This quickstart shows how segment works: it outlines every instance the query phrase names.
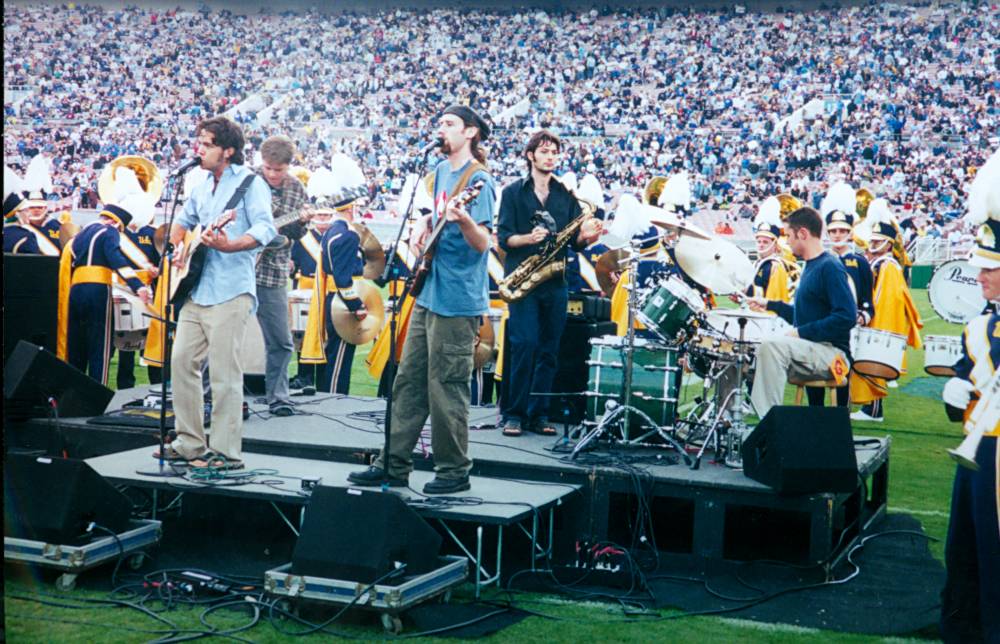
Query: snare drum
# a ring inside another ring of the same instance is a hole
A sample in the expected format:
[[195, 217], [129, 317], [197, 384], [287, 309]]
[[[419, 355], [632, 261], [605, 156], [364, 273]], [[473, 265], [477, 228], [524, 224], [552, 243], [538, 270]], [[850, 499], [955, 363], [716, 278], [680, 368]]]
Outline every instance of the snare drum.
[[786, 334], [788, 330], [792, 328], [785, 320], [775, 314], [763, 315], [738, 309], [713, 309], [705, 314], [707, 325], [717, 333], [738, 341], [740, 335], [739, 318], [746, 317], [747, 321], [744, 332], [744, 341], [758, 344], [767, 338], [771, 338]]
[[892, 332], [866, 327], [855, 327], [851, 335], [851, 351], [853, 359], [853, 368], [858, 374], [892, 380], [900, 377], [906, 344], [906, 337]]
[[[660, 426], [670, 426], [674, 424], [680, 381], [680, 370], [678, 364], [678, 353], [675, 348], [637, 338], [633, 356], [631, 405], [647, 415]], [[627, 340], [616, 336], [591, 339], [586, 415], [588, 420], [597, 422], [603, 414], [607, 400], [623, 403], [624, 366], [626, 359], [624, 352]]]
[[929, 335], [924, 338], [925, 357], [924, 368], [927, 373], [936, 376], [955, 376], [954, 364], [962, 358], [962, 336], [953, 336]]
[[671, 277], [654, 286], [642, 303], [642, 309], [637, 314], [638, 319], [650, 330], [667, 342], [674, 342], [679, 334], [690, 327], [698, 314], [704, 313], [705, 305], [699, 293], [677, 277]]
[[288, 296], [289, 318], [289, 327], [292, 333], [305, 333], [307, 326], [309, 309], [313, 293], [312, 289], [297, 289], [289, 292]]

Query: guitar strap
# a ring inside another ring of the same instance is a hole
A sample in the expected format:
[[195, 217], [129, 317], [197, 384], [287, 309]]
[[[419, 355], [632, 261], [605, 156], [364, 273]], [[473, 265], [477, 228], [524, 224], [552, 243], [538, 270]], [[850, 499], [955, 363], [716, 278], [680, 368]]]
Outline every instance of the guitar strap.
[[251, 183], [257, 176], [255, 173], [250, 173], [235, 191], [221, 212], [225, 212], [235, 207], [238, 202], [243, 199], [244, 195], [248, 190]]
[[[465, 188], [474, 173], [480, 170], [488, 172], [487, 167], [478, 161], [472, 161], [452, 188], [450, 196], [460, 194]], [[435, 201], [435, 219], [440, 214], [436, 212], [438, 192], [437, 189], [437, 178], [435, 172], [434, 189], [434, 193], [433, 197]]]

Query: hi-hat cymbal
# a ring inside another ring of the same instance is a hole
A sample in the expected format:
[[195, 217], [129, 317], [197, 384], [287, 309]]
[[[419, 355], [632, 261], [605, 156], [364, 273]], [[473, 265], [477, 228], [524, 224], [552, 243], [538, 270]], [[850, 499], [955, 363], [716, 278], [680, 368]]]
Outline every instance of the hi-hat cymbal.
[[598, 282], [605, 295], [610, 297], [615, 287], [618, 277], [621, 272], [625, 268], [622, 264], [623, 260], [627, 258], [629, 250], [626, 248], [621, 249], [614, 249], [604, 252], [598, 259], [595, 266], [595, 271]]
[[331, 304], [330, 315], [335, 329], [340, 337], [349, 344], [358, 345], [372, 341], [382, 327], [385, 317], [384, 303], [377, 288], [369, 282], [361, 280], [354, 283], [354, 287], [363, 301], [368, 313], [364, 320], [358, 320], [354, 313], [348, 310], [346, 305], [340, 297], [334, 297]]
[[492, 322], [489, 316], [483, 316], [483, 318], [476, 341], [474, 351], [474, 368], [479, 369], [493, 357], [495, 349], [495, 336]]
[[677, 261], [681, 268], [691, 279], [715, 293], [722, 295], [744, 291], [753, 279], [754, 274], [752, 262], [739, 248], [730, 242], [719, 239], [703, 239], [690, 235], [682, 235], [674, 249]]
[[384, 250], [376, 237], [367, 226], [361, 223], [353, 223], [352, 226], [358, 234], [360, 238], [360, 245], [365, 259], [365, 263], [363, 275], [366, 279], [374, 279], [382, 275], [386, 264], [386, 255]]

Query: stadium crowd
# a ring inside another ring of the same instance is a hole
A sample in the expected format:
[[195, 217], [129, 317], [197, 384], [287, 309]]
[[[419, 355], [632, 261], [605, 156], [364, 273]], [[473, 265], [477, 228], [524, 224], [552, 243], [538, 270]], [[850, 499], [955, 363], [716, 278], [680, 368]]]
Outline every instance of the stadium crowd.
[[765, 196], [788, 190], [818, 204], [832, 176], [839, 175], [856, 186], [873, 185], [906, 215], [922, 212], [940, 224], [959, 213], [967, 179], [995, 147], [1000, 125], [1000, 13], [984, 4], [935, 4], [918, 7], [873, 3], [869, 7], [789, 13], [640, 11], [538, 12], [393, 11], [368, 14], [284, 13], [241, 15], [224, 11], [9, 4], [4, 5], [4, 80], [5, 90], [5, 162], [20, 170], [38, 152], [53, 158], [54, 196], [84, 206], [96, 205], [95, 178], [105, 163], [123, 153], [143, 154], [167, 169], [190, 153], [195, 123], [206, 115], [227, 112], [244, 125], [254, 146], [274, 132], [295, 137], [307, 166], [317, 168], [335, 150], [357, 157], [371, 180], [375, 208], [389, 209], [417, 148], [427, 140], [436, 111], [451, 101], [469, 102], [491, 115], [498, 128], [488, 150], [495, 175], [511, 178], [524, 170], [519, 155], [527, 128], [546, 126], [569, 138], [565, 169], [596, 174], [608, 193], [640, 189], [650, 176], [688, 170], [698, 208], [725, 210], [730, 218], [750, 217]]

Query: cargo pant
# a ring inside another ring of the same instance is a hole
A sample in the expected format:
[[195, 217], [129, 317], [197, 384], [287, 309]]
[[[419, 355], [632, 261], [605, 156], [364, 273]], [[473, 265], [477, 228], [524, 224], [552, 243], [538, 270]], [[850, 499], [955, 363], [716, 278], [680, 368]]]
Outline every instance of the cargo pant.
[[412, 454], [428, 416], [431, 421], [431, 444], [437, 476], [443, 479], [457, 479], [468, 475], [472, 462], [468, 455], [468, 423], [470, 399], [470, 380], [473, 368], [473, 349], [480, 321], [479, 317], [446, 317], [438, 315], [420, 306], [415, 306], [409, 326], [406, 341], [393, 389], [389, 467], [383, 449], [374, 466], [386, 469], [392, 477], [405, 478], [413, 469]]

